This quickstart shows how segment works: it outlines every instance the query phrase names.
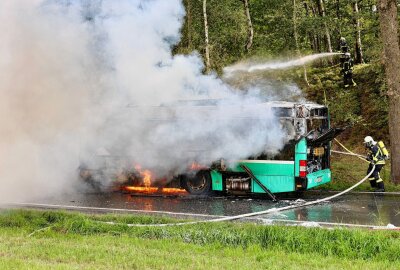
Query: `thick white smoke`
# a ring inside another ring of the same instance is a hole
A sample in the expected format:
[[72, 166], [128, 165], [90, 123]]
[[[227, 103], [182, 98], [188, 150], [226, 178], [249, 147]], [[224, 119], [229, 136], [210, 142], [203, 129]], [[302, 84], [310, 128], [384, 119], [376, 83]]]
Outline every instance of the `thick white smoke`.
[[[270, 109], [256, 104], [262, 101], [255, 91], [251, 94], [241, 94], [234, 91], [213, 75], [208, 76], [202, 75], [202, 60], [197, 54], [172, 56], [171, 47], [179, 41], [179, 33], [185, 11], [180, 0], [154, 0], [86, 1], [2, 0], [0, 4], [0, 31], [2, 35], [0, 46], [0, 108], [1, 112], [0, 139], [0, 201], [15, 200], [64, 191], [74, 185], [78, 166], [82, 161], [89, 162], [99, 151], [115, 156], [130, 156], [133, 162], [152, 170], [160, 177], [185, 171], [192, 161], [208, 164], [220, 158], [237, 159], [260, 153], [266, 150], [275, 151], [282, 146], [284, 137], [277, 121]], [[212, 106], [192, 106], [209, 98], [214, 98]]]

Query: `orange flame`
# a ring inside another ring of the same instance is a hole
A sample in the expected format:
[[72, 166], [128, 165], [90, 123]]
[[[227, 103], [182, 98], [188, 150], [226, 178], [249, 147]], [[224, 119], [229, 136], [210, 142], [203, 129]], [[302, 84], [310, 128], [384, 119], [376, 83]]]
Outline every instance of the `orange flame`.
[[149, 188], [151, 185], [152, 174], [151, 173], [149, 170], [146, 170], [140, 174], [143, 176], [143, 181], [146, 188]]
[[169, 188], [157, 187], [151, 186], [152, 182], [153, 176], [152, 172], [149, 170], [142, 170], [142, 168], [139, 164], [134, 166], [135, 169], [140, 175], [142, 177], [144, 186], [122, 186], [121, 185], [120, 190], [129, 192], [144, 193], [148, 194], [153, 193], [157, 193], [178, 194], [183, 194], [188, 192], [184, 189], [176, 188]]
[[121, 187], [121, 190], [131, 192], [142, 193], [149, 194], [154, 193], [173, 194], [186, 194], [187, 192], [186, 190], [177, 188], [166, 188], [150, 187], [146, 187], [128, 186], [125, 186]]
[[143, 183], [145, 187], [145, 188], [149, 188], [151, 185], [152, 175], [151, 171], [147, 170], [142, 171], [142, 169], [140, 165], [136, 165], [135, 168], [140, 174], [141, 175], [143, 179]]
[[190, 170], [198, 170], [207, 169], [209, 168], [205, 166], [195, 162], [193, 162], [190, 166]]

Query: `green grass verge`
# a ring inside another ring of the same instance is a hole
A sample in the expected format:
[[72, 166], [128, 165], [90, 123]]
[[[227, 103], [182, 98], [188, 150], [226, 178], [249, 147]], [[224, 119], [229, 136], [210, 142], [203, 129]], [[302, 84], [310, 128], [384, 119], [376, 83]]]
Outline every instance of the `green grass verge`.
[[255, 269], [377, 269], [400, 269], [400, 233], [383, 231], [370, 231], [339, 229], [331, 230], [315, 228], [267, 226], [249, 224], [225, 223], [189, 225], [176, 227], [142, 228], [134, 228], [123, 225], [109, 225], [97, 221], [112, 220], [116, 222], [143, 223], [177, 222], [173, 219], [154, 217], [103, 215], [88, 215], [73, 213], [46, 211], [11, 210], [2, 212], [0, 216], [0, 269], [108, 269], [112, 268], [129, 269]]

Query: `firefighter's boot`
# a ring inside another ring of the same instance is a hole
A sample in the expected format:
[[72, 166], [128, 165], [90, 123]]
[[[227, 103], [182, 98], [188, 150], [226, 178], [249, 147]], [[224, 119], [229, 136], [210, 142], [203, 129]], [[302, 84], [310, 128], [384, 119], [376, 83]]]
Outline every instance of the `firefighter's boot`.
[[370, 178], [370, 184], [372, 188], [378, 188], [376, 181], [373, 177], [371, 180]]
[[385, 192], [384, 183], [382, 180], [381, 182], [377, 182], [377, 187], [376, 192]]

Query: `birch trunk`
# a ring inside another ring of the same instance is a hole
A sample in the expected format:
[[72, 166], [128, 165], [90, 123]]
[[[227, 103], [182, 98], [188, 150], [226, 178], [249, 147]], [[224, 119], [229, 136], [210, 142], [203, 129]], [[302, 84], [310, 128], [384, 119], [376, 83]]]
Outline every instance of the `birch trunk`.
[[188, 45], [189, 51], [193, 50], [192, 49], [192, 38], [191, 31], [192, 19], [191, 4], [191, 0], [187, 0], [187, 27]]
[[210, 64], [209, 45], [209, 40], [208, 31], [207, 12], [207, 0], [203, 0], [203, 12], [204, 20], [205, 38], [205, 72], [207, 75], [210, 71]]
[[[295, 40], [296, 52], [299, 57], [301, 57], [301, 53], [299, 47], [298, 41], [297, 24], [297, 19], [296, 14], [297, 10], [296, 5], [296, 0], [293, 0], [293, 28], [294, 38]], [[309, 86], [307, 75], [307, 72], [305, 64], [303, 64], [303, 72], [305, 83], [306, 81], [307, 86]]]
[[[314, 34], [314, 41], [315, 47], [317, 52], [321, 53], [322, 52], [321, 47], [321, 40], [318, 33], [316, 34]], [[315, 6], [311, 4], [312, 17], [314, 17], [314, 18], [318, 15], [316, 14], [317, 12]]]
[[[316, 40], [315, 35], [312, 30], [308, 30], [307, 32], [310, 43], [311, 50], [314, 52], [316, 52], [317, 51], [316, 46]], [[307, 1], [304, 1], [303, 4], [304, 10], [305, 8], [305, 13], [306, 17], [310, 17], [310, 14], [308, 5]]]
[[[332, 48], [330, 34], [329, 29], [325, 21], [323, 23], [325, 31], [325, 35], [327, 47], [328, 52], [332, 53]], [[326, 16], [323, 0], [318, 0], [318, 7], [320, 14], [324, 19]], [[330, 62], [333, 63], [333, 59], [331, 58], [330, 57]]]
[[364, 63], [363, 55], [362, 50], [361, 36], [360, 23], [359, 16], [358, 1], [356, 0], [353, 4], [354, 21], [355, 29], [356, 42], [355, 55], [355, 62], [359, 64]]
[[254, 32], [252, 23], [251, 18], [249, 7], [248, 0], [243, 0], [244, 7], [245, 11], [246, 19], [247, 17], [248, 34], [248, 38], [246, 46], [245, 45], [246, 51], [249, 51], [253, 43]]

